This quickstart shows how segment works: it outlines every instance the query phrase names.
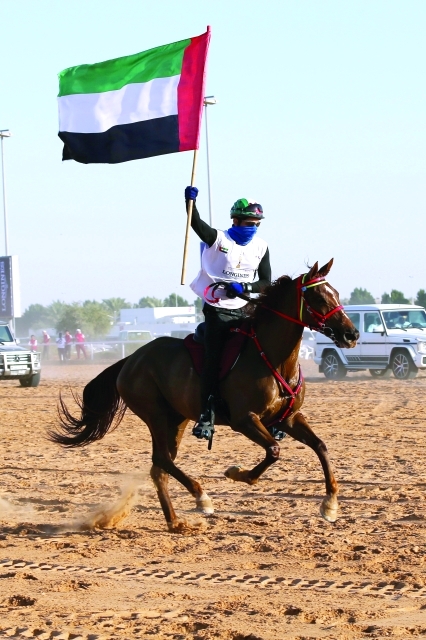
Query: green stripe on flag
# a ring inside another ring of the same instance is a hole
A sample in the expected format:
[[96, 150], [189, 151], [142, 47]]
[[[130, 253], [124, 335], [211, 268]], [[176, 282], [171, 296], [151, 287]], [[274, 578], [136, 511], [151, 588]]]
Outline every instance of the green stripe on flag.
[[59, 92], [58, 97], [74, 94], [98, 93], [121, 89], [126, 85], [133, 83], [145, 83], [157, 78], [164, 78], [179, 75], [181, 71], [184, 52], [191, 42], [191, 38], [162, 46], [140, 53], [90, 65], [80, 65], [66, 69], [59, 73]]

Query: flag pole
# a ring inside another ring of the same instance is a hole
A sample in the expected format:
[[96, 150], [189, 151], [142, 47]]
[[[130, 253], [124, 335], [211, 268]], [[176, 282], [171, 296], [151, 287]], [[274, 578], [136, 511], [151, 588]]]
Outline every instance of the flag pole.
[[[187, 221], [185, 238], [183, 258], [181, 280], [181, 285], [185, 285], [187, 255], [189, 243], [189, 238], [191, 226], [193, 206], [193, 200], [189, 200], [187, 204]], [[192, 168], [191, 179], [191, 186], [194, 186], [195, 180], [197, 158], [198, 156], [198, 149], [195, 149], [194, 152]]]

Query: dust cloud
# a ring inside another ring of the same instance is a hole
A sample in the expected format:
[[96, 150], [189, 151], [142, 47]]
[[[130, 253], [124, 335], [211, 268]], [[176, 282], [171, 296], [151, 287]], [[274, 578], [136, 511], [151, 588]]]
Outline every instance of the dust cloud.
[[120, 494], [119, 498], [111, 502], [96, 505], [93, 509], [83, 516], [64, 526], [61, 531], [84, 531], [96, 529], [111, 529], [115, 527], [125, 519], [130, 514], [132, 509], [137, 504], [139, 490], [146, 490], [150, 488], [150, 483], [147, 476], [133, 476], [127, 477], [120, 489]]
[[26, 517], [34, 515], [34, 510], [31, 505], [25, 504], [25, 503], [17, 505], [4, 498], [0, 496], [0, 519], [7, 517], [8, 521], [17, 519], [21, 520]]

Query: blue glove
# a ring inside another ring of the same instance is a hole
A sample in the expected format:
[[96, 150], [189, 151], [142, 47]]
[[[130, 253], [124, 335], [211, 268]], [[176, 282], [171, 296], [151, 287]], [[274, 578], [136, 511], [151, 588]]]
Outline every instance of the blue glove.
[[244, 293], [244, 284], [237, 282], [231, 282], [233, 283], [228, 283], [226, 288], [227, 290], [227, 297], [230, 298], [234, 298], [238, 295], [236, 294], [240, 294]]
[[185, 190], [185, 200], [196, 200], [198, 194], [198, 190], [196, 187], [188, 186], [187, 186]]

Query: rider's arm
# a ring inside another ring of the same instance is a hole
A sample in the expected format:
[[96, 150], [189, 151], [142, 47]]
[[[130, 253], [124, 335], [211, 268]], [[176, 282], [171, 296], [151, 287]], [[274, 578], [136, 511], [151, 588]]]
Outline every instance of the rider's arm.
[[251, 284], [251, 291], [254, 293], [261, 293], [265, 287], [271, 284], [271, 271], [269, 253], [268, 247], [259, 265], [258, 272], [259, 279]]
[[215, 243], [217, 236], [217, 230], [211, 227], [205, 222], [201, 219], [194, 200], [192, 214], [191, 225], [193, 229], [200, 239], [204, 242], [210, 247]]

